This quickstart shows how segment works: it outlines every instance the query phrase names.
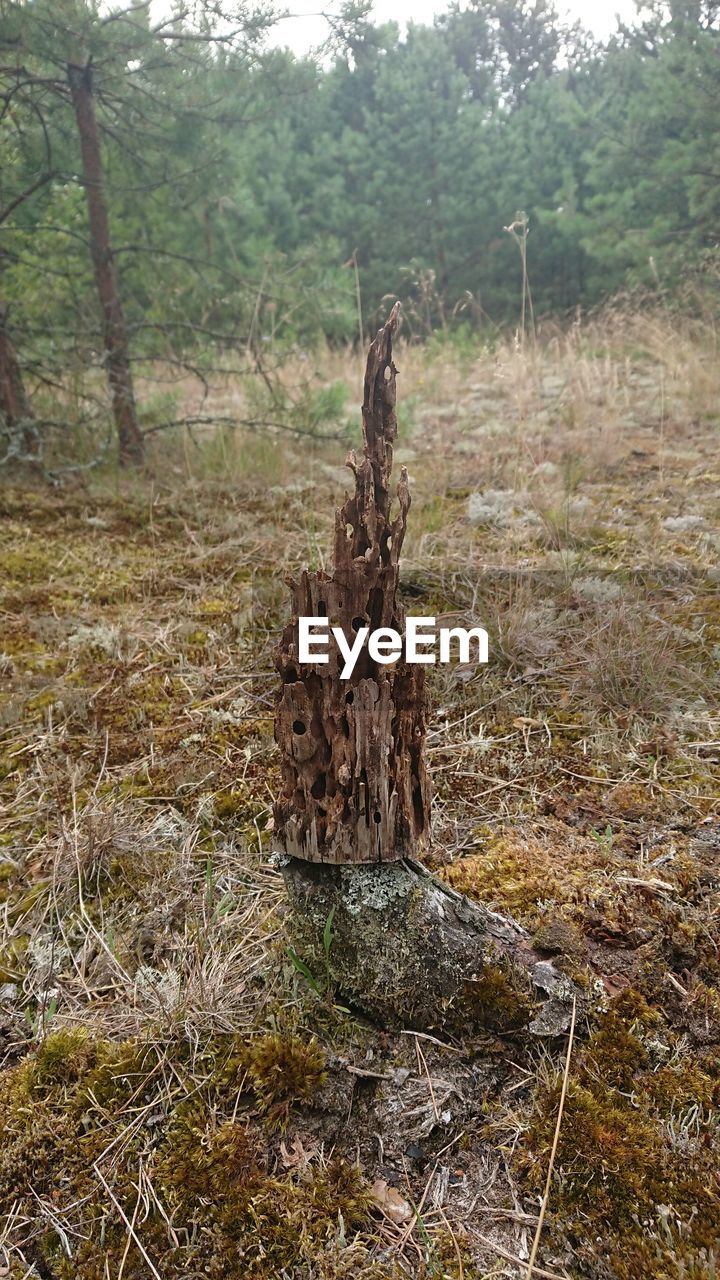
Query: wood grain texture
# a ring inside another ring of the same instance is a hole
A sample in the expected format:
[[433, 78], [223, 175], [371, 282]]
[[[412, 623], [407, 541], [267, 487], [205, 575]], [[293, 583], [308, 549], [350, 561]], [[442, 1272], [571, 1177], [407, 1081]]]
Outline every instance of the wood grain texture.
[[392, 359], [392, 339], [398, 325], [398, 303], [368, 351], [362, 412], [364, 451], [359, 460], [353, 450], [346, 461], [354, 476], [354, 492], [336, 512], [333, 573], [303, 571], [298, 581], [290, 580], [292, 615], [273, 657], [282, 682], [276, 698], [275, 738], [281, 753], [282, 790], [274, 809], [274, 849], [309, 862], [348, 864], [389, 862], [413, 855], [429, 827], [430, 791], [425, 759], [426, 697], [423, 666], [406, 664], [403, 656], [390, 666], [375, 663], [364, 646], [350, 680], [340, 680], [341, 659], [331, 643], [329, 664], [298, 662], [298, 617], [326, 618], [352, 642], [359, 626], [391, 627], [403, 634], [405, 615], [398, 598], [399, 560], [411, 504], [407, 473], [403, 467], [393, 503], [390, 484], [396, 428], [396, 369]]

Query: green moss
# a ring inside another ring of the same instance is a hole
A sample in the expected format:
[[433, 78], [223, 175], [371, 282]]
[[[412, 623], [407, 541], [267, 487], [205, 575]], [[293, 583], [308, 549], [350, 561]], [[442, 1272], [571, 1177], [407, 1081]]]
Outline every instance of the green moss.
[[118, 1044], [103, 1042], [96, 1046], [96, 1060], [79, 1083], [78, 1102], [84, 1114], [102, 1116], [121, 1114], [131, 1098], [137, 1106], [151, 1087], [162, 1058], [162, 1052], [154, 1046], [141, 1041], [129, 1040]]
[[258, 1100], [266, 1111], [271, 1125], [281, 1127], [286, 1125], [291, 1105], [297, 1101], [310, 1102], [325, 1079], [325, 1054], [315, 1038], [305, 1042], [297, 1037], [273, 1033], [254, 1039], [243, 1055], [248, 1076]]
[[27, 915], [49, 890], [50, 884], [49, 879], [41, 878], [29, 887], [18, 886], [19, 892], [9, 895], [9, 905], [7, 909], [7, 918], [14, 923]]
[[211, 1200], [215, 1206], [223, 1207], [258, 1188], [263, 1180], [264, 1143], [261, 1131], [246, 1124], [227, 1120], [214, 1124], [203, 1105], [196, 1101], [180, 1106], [174, 1114], [163, 1141], [156, 1165], [158, 1184], [172, 1207], [186, 1218], [202, 1200]]
[[9, 583], [25, 583], [51, 576], [56, 567], [58, 558], [56, 547], [36, 542], [25, 544], [21, 550], [14, 551], [6, 548], [3, 551], [3, 567]]
[[[200, 1048], [182, 1041], [157, 1047], [132, 1041], [117, 1045], [96, 1041], [78, 1029], [61, 1029], [48, 1036], [35, 1052], [0, 1076], [0, 1203], [16, 1206], [25, 1246], [54, 1280], [101, 1280], [123, 1268], [127, 1277], [145, 1280], [148, 1263], [125, 1227], [136, 1207], [138, 1170], [141, 1164], [157, 1195], [143, 1215], [139, 1235], [162, 1280], [198, 1271], [212, 1280], [275, 1280], [280, 1274], [311, 1274], [321, 1280], [388, 1280], [394, 1269], [371, 1261], [371, 1243], [363, 1245], [362, 1233], [371, 1229], [372, 1194], [359, 1168], [338, 1158], [303, 1164], [284, 1172], [260, 1122], [247, 1116], [245, 1092], [254, 1093], [273, 1113], [286, 1115], [292, 1099], [311, 1098], [323, 1078], [324, 1057], [318, 1043], [272, 1034], [249, 1040], [224, 1036]], [[74, 1232], [71, 1258], [49, 1220], [36, 1214], [37, 1197], [51, 1199], [55, 1221], [71, 1214]], [[191, 1062], [203, 1082], [178, 1102], [178, 1083]], [[113, 1189], [111, 1203], [97, 1169]], [[167, 1232], [168, 1214], [175, 1230]]]
[[14, 982], [20, 979], [26, 971], [27, 966], [26, 955], [29, 944], [29, 934], [23, 933], [14, 936], [7, 941], [4, 946], [0, 947], [0, 982]]
[[494, 834], [486, 843], [481, 852], [467, 856], [442, 871], [442, 877], [455, 888], [471, 897], [510, 913], [524, 923], [537, 927], [542, 923], [541, 903], [551, 901], [559, 905], [580, 903], [589, 889], [588, 876], [601, 860], [597, 850], [572, 848], [565, 844], [544, 840], [519, 832]]
[[[694, 1267], [717, 1246], [720, 1217], [720, 1189], [717, 1184], [711, 1106], [717, 1097], [717, 1066], [691, 1059], [686, 1042], [678, 1039], [673, 1060], [659, 1066], [653, 1056], [670, 1052], [671, 1031], [637, 992], [629, 989], [616, 999], [585, 1047], [578, 1051], [567, 1095], [555, 1162], [555, 1182], [552, 1196], [554, 1231], [574, 1245], [586, 1259], [596, 1258], [594, 1241], [599, 1241], [615, 1275], [627, 1280], [688, 1275], [693, 1271], [667, 1270], [671, 1262]], [[560, 1079], [537, 1090], [521, 1162], [531, 1187], [541, 1190], [554, 1134], [560, 1096]]]
[[240, 816], [251, 820], [253, 814], [259, 810], [259, 804], [251, 799], [250, 791], [246, 788], [233, 788], [228, 791], [217, 793], [214, 798], [214, 807], [216, 816], [220, 819], [235, 818]]
[[720, 1083], [717, 1059], [714, 1055], [713, 1061], [707, 1063], [709, 1070], [705, 1071], [700, 1063], [682, 1059], [645, 1074], [642, 1081], [642, 1090], [657, 1114], [664, 1118], [671, 1117], [689, 1107], [716, 1108], [720, 1099]]
[[585, 1051], [584, 1060], [588, 1065], [592, 1063], [597, 1074], [608, 1084], [619, 1089], [628, 1090], [632, 1088], [636, 1073], [648, 1064], [648, 1052], [640, 1039], [633, 1032], [618, 1012], [612, 1011], [607, 1014], [600, 1029], [593, 1034]]
[[[650, 1214], [658, 1203], [671, 1203], [684, 1218], [700, 1212], [708, 1225], [720, 1208], [717, 1196], [707, 1178], [715, 1165], [703, 1152], [691, 1162], [668, 1151], [661, 1134], [644, 1111], [635, 1111], [621, 1100], [617, 1092], [595, 1083], [592, 1087], [573, 1081], [568, 1092], [555, 1168], [563, 1181], [562, 1200], [596, 1222], [603, 1221], [613, 1229], [630, 1228], [638, 1214]], [[531, 1131], [531, 1143], [542, 1152], [541, 1165], [550, 1150], [560, 1090], [554, 1088], [547, 1093], [536, 1124]]]
[[50, 1032], [41, 1043], [34, 1057], [28, 1061], [28, 1084], [31, 1091], [45, 1091], [52, 1086], [76, 1084], [97, 1061], [97, 1046], [90, 1041], [87, 1031], [78, 1027]]
[[465, 1030], [469, 1027], [477, 1027], [496, 1032], [513, 1032], [527, 1026], [530, 1016], [531, 1005], [526, 992], [519, 989], [517, 982], [512, 982], [504, 969], [489, 965], [483, 968], [481, 974], [465, 981], [454, 1011], [454, 1019], [458, 1024], [458, 1029]]

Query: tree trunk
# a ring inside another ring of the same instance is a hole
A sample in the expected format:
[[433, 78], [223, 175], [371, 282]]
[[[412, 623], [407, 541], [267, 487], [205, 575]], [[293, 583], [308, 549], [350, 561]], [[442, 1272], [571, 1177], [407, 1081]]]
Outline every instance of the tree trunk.
[[103, 334], [114, 419], [118, 437], [119, 461], [121, 465], [142, 465], [144, 458], [144, 440], [138, 423], [124, 314], [119, 292], [117, 273], [112, 251], [98, 126], [95, 113], [91, 65], [67, 65], [67, 76], [78, 129], [89, 218], [91, 251], [103, 322]]
[[425, 760], [426, 697], [423, 668], [400, 658], [391, 666], [375, 663], [365, 647], [350, 681], [340, 679], [338, 654], [330, 647], [328, 664], [299, 662], [298, 617], [329, 618], [351, 641], [360, 625], [404, 631], [404, 613], [396, 598], [400, 555], [410, 504], [407, 474], [403, 467], [397, 493], [399, 511], [393, 520], [389, 487], [393, 443], [397, 431], [392, 340], [398, 321], [398, 304], [370, 348], [365, 378], [363, 412], [364, 458], [349, 457], [356, 490], [336, 513], [334, 573], [304, 571], [291, 585], [293, 615], [274, 654], [282, 682], [276, 701], [275, 737], [280, 749], [283, 785], [274, 809], [274, 849], [289, 892], [285, 927], [295, 950], [316, 979], [324, 979], [349, 1002], [383, 1024], [458, 1033], [480, 1027], [502, 1032], [525, 1027], [538, 1034], [556, 1034], [568, 1026], [573, 986], [533, 949], [525, 930], [436, 881], [414, 856], [429, 827], [429, 783]]
[[568, 1027], [574, 994], [573, 984], [533, 948], [528, 935], [517, 923], [470, 900], [436, 879], [414, 859], [373, 866], [325, 866], [287, 858], [282, 869], [290, 903], [285, 925], [294, 949], [317, 981], [326, 982], [341, 998], [386, 1028], [405, 1027], [460, 1036], [480, 1030], [503, 1033], [525, 1030], [540, 1036], [558, 1035]]
[[37, 452], [38, 436], [33, 413], [26, 394], [21, 368], [8, 327], [8, 307], [0, 298], [0, 412], [3, 416], [9, 441], [7, 453], [9, 460], [34, 463], [38, 461]]

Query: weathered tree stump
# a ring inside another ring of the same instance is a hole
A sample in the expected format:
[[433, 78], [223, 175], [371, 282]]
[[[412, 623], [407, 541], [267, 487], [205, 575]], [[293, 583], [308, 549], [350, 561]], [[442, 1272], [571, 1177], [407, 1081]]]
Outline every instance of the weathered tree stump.
[[423, 665], [409, 665], [401, 655], [391, 666], [374, 662], [365, 647], [350, 680], [341, 679], [342, 660], [331, 643], [327, 663], [299, 662], [299, 617], [326, 618], [352, 642], [359, 627], [404, 629], [405, 615], [397, 597], [400, 556], [410, 505], [407, 471], [402, 467], [395, 516], [391, 511], [390, 474], [397, 427], [392, 343], [400, 311], [397, 303], [368, 351], [362, 412], [364, 447], [362, 461], [349, 454], [356, 490], [336, 513], [333, 573], [303, 571], [299, 581], [291, 580], [292, 617], [275, 652], [275, 665], [282, 679], [276, 702], [275, 737], [280, 750], [283, 786], [274, 809], [274, 849], [283, 868], [289, 899], [286, 928], [297, 954], [319, 975], [329, 965], [333, 982], [346, 1000], [385, 1025], [456, 1031], [477, 1025], [505, 1031], [525, 1026], [541, 1034], [558, 1033], [569, 1021], [570, 984], [534, 951], [525, 932], [516, 924], [470, 901], [433, 878], [415, 858], [429, 830], [430, 790], [425, 755], [426, 694]]
[[429, 787], [424, 755], [426, 698], [423, 667], [400, 660], [388, 667], [372, 661], [365, 647], [350, 680], [340, 680], [341, 657], [331, 645], [328, 664], [300, 664], [298, 654], [298, 617], [326, 618], [352, 641], [360, 627], [404, 629], [405, 615], [397, 599], [399, 561], [410, 504], [407, 471], [403, 467], [397, 493], [399, 512], [392, 518], [389, 484], [397, 426], [392, 338], [398, 322], [398, 303], [371, 346], [365, 376], [363, 409], [364, 455], [359, 463], [353, 451], [347, 462], [355, 476], [355, 492], [336, 513], [333, 574], [303, 571], [299, 582], [291, 581], [293, 616], [276, 651], [275, 662], [283, 682], [277, 705], [275, 736], [281, 751], [284, 788], [275, 808], [275, 839], [286, 854], [308, 861], [337, 864], [390, 862], [413, 854], [429, 823]]

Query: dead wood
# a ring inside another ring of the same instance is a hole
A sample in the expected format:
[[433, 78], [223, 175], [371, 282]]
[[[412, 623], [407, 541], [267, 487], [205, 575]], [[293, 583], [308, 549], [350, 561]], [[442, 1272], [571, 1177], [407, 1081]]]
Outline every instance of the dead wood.
[[392, 339], [398, 323], [398, 303], [368, 352], [362, 411], [364, 450], [360, 460], [351, 452], [347, 463], [354, 475], [355, 491], [336, 512], [333, 573], [303, 571], [299, 581], [290, 581], [293, 616], [275, 653], [275, 664], [283, 683], [277, 698], [275, 736], [281, 752], [283, 788], [275, 808], [275, 845], [283, 853], [309, 861], [337, 864], [382, 863], [413, 855], [429, 826], [430, 793], [425, 757], [426, 696], [423, 667], [400, 660], [388, 667], [374, 662], [365, 647], [350, 680], [340, 680], [338, 653], [331, 645], [328, 664], [300, 664], [298, 657], [298, 617], [328, 618], [331, 626], [340, 626], [351, 642], [359, 627], [404, 629], [405, 614], [397, 598], [399, 562], [410, 505], [407, 471], [403, 467], [397, 491], [397, 514], [391, 512], [390, 479], [397, 422], [395, 409], [396, 369], [392, 359]]
[[568, 1027], [574, 985], [532, 947], [528, 934], [516, 922], [475, 903], [436, 879], [420, 863], [410, 860], [379, 866], [318, 866], [293, 858], [282, 867], [290, 904], [285, 923], [295, 950], [319, 981], [327, 981], [345, 1001], [386, 1027], [406, 1027], [461, 1036], [482, 1029], [504, 1034], [524, 1030], [543, 1036], [557, 1035]]

